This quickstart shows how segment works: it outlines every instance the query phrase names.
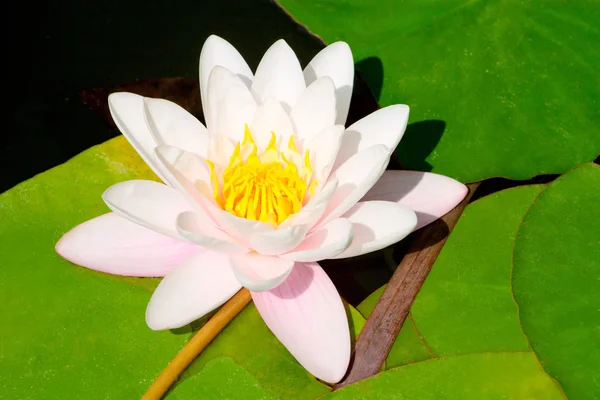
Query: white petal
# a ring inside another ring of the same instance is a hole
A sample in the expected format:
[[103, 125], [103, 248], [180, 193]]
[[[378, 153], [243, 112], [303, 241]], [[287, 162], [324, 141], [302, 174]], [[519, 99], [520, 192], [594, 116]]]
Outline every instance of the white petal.
[[419, 229], [446, 214], [462, 201], [469, 189], [463, 184], [449, 177], [432, 173], [416, 171], [385, 171], [382, 176], [363, 198], [362, 201], [380, 200], [397, 202], [410, 208], [417, 214], [418, 222], [415, 229]]
[[188, 259], [170, 272], [161, 282], [156, 289], [148, 305], [146, 313], [146, 321], [149, 327], [154, 330], [172, 329], [186, 325], [203, 316], [223, 304], [239, 290], [241, 286], [231, 270], [228, 255], [205, 250], [199, 254]]
[[356, 204], [377, 181], [383, 173], [389, 161], [389, 151], [387, 147], [383, 145], [376, 145], [362, 151], [351, 158], [345, 163], [332, 173], [332, 177], [338, 179], [338, 186], [328, 205], [327, 209], [318, 225], [319, 227], [339, 217]]
[[258, 108], [255, 100], [249, 89], [239, 77], [227, 69], [217, 65], [212, 71], [208, 80], [207, 97], [205, 104], [205, 116], [209, 132], [213, 136], [219, 135], [226, 136], [236, 142], [243, 140], [245, 124], [250, 125]]
[[271, 138], [271, 132], [275, 133], [276, 136], [281, 139], [278, 144], [283, 143], [287, 145], [288, 138], [294, 133], [293, 128], [292, 121], [279, 102], [269, 98], [265, 103], [258, 107], [257, 111], [251, 126], [251, 130], [259, 149], [264, 150], [267, 146]]
[[144, 113], [146, 122], [151, 133], [157, 145], [169, 145], [181, 148], [191, 152], [206, 156], [208, 144], [208, 133], [204, 125], [188, 112], [178, 105], [170, 101], [163, 99], [144, 98]]
[[417, 222], [417, 218], [414, 212], [409, 208], [397, 203], [381, 201], [359, 202], [342, 217], [349, 219], [353, 226], [354, 239], [348, 248], [340, 254], [331, 258], [344, 258], [356, 256], [375, 251], [386, 247], [399, 241], [412, 232]]
[[256, 232], [250, 236], [250, 243], [252, 248], [259, 253], [265, 255], [278, 255], [290, 251], [299, 245], [305, 237], [308, 230], [308, 225], [304, 224], [297, 224], [297, 225], [275, 229], [270, 231]]
[[204, 200], [194, 184], [199, 181], [206, 182], [211, 182], [207, 165], [201, 157], [195, 154], [183, 151], [181, 149], [169, 146], [158, 146], [155, 151], [156, 157], [162, 164], [164, 169], [168, 175], [170, 180], [177, 189], [186, 196], [189, 202], [196, 211], [201, 212], [205, 209], [202, 206]]
[[346, 250], [352, 241], [353, 235], [353, 228], [352, 223], [348, 220], [343, 218], [339, 218], [316, 230], [306, 237], [302, 243], [291, 252], [281, 255], [281, 258], [298, 262], [305, 262], [318, 261], [334, 257]]
[[212, 135], [209, 142], [209, 146], [207, 159], [213, 162], [217, 166], [218, 166], [224, 170], [227, 166], [235, 148], [235, 146], [230, 138], [224, 135]]
[[206, 114], [207, 104], [207, 90], [209, 77], [214, 67], [219, 65], [231, 71], [240, 77], [247, 87], [250, 87], [253, 77], [252, 71], [238, 51], [227, 41], [215, 35], [211, 35], [205, 42], [202, 49], [200, 57], [199, 71], [201, 95], [203, 109]]
[[228, 235], [216, 227], [211, 219], [206, 214], [191, 212], [184, 212], [178, 216], [176, 222], [178, 231], [182, 236], [195, 243], [203, 247], [214, 251], [228, 253], [247, 253], [249, 250], [245, 247], [237, 243]]
[[301, 143], [305, 144], [325, 129], [335, 124], [336, 114], [336, 106], [335, 87], [331, 78], [326, 75], [313, 82], [302, 94], [293, 108], [290, 115], [294, 125], [297, 137]]
[[284, 260], [278, 257], [266, 256], [255, 253], [241, 255], [231, 255], [230, 259], [233, 271], [235, 275], [242, 285], [250, 290], [259, 292], [272, 289], [282, 283], [289, 275], [294, 265], [293, 261]]
[[314, 173], [314, 179], [317, 179], [320, 188], [328, 179], [336, 159], [338, 152], [340, 148], [344, 129], [343, 125], [335, 125], [326, 129], [313, 138], [306, 146], [309, 150], [311, 154], [311, 161]]
[[112, 186], [103, 193], [102, 198], [111, 210], [131, 221], [168, 236], [178, 239], [183, 239], [176, 231], [176, 218], [180, 213], [191, 210], [191, 205], [181, 193], [173, 188], [154, 181], [133, 180], [119, 183]]
[[297, 213], [291, 216], [279, 225], [279, 229], [300, 224], [304, 224], [308, 226], [310, 230], [319, 220], [323, 215], [329, 203], [337, 188], [338, 184], [337, 179], [330, 179], [322, 189]]
[[252, 84], [251, 88], [261, 102], [265, 101], [269, 98], [273, 98], [282, 103], [286, 110], [290, 111], [306, 87], [304, 78], [300, 64], [294, 52], [284, 40], [281, 39], [276, 42], [266, 51], [257, 68], [255, 78]]
[[354, 64], [352, 54], [350, 48], [346, 42], [336, 42], [331, 44], [321, 51], [309, 62], [304, 71], [306, 83], [310, 84], [317, 79], [324, 76], [328, 76], [332, 78], [336, 88], [337, 110], [336, 124], [345, 125], [353, 89], [354, 75]]
[[323, 381], [334, 383], [342, 379], [348, 367], [351, 352], [349, 328], [345, 308], [335, 287], [327, 275], [317, 263], [297, 263], [287, 280], [273, 290], [258, 293], [250, 292], [258, 310], [266, 324], [273, 333], [306, 370]]
[[170, 183], [167, 178], [168, 174], [166, 174], [163, 167], [154, 157], [154, 150], [157, 145], [152, 136], [145, 121], [143, 97], [132, 93], [120, 92], [110, 94], [108, 98], [109, 109], [115, 123], [121, 132], [146, 163], [156, 174], [161, 179], [166, 183]]
[[409, 114], [409, 107], [405, 105], [392, 105], [376, 111], [348, 127], [342, 138], [342, 143], [335, 164], [334, 169], [338, 167], [355, 154], [369, 147], [380, 144], [384, 145], [392, 152], [394, 151], [401, 139], [405, 131], [407, 125]]

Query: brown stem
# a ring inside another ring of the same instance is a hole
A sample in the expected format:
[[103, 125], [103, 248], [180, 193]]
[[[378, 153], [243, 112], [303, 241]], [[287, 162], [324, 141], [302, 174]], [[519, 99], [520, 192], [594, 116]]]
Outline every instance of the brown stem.
[[247, 289], [243, 288], [226, 303], [222, 306], [219, 310], [192, 338], [180, 351], [156, 379], [142, 398], [142, 400], [160, 400], [179, 376], [206, 347], [251, 301], [251, 297], [250, 293]]
[[345, 378], [334, 387], [337, 389], [366, 378], [373, 376], [379, 372], [392, 346], [416, 296], [443, 246], [449, 233], [455, 225], [479, 183], [469, 184], [469, 192], [464, 200], [454, 209], [439, 220], [418, 232], [407, 254], [399, 265], [357, 339], [355, 347], [353, 361]]

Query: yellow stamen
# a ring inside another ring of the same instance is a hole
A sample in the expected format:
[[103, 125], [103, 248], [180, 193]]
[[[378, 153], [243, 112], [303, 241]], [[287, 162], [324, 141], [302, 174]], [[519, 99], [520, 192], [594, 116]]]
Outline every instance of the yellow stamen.
[[[303, 158], [296, 147], [293, 136], [289, 139], [287, 153], [292, 159], [287, 158], [277, 149], [277, 135], [272, 131], [269, 143], [259, 156], [259, 150], [248, 126], [246, 124], [243, 141], [237, 143], [223, 172], [221, 182], [217, 176], [217, 169], [212, 161], [207, 161], [209, 168], [214, 198], [218, 205], [223, 209], [239, 217], [264, 222], [276, 226], [301, 209], [307, 189], [312, 195], [316, 186], [316, 181], [312, 179], [312, 167], [308, 149]], [[222, 182], [222, 191], [220, 186]]]

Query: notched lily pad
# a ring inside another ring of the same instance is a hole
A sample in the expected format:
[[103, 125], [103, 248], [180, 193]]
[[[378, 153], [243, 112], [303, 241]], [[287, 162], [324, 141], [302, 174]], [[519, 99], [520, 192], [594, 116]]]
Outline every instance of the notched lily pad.
[[600, 317], [599, 313], [600, 301], [600, 166], [587, 164], [573, 170], [554, 181], [536, 200], [525, 217], [517, 236], [514, 252], [513, 286], [515, 298], [519, 306], [520, 316], [523, 329], [546, 371], [560, 383], [571, 400], [600, 398]]
[[426, 338], [429, 345], [438, 356], [490, 351], [525, 351], [530, 348], [519, 324], [517, 307], [512, 298], [511, 285], [512, 254], [516, 233], [525, 213], [544, 185], [518, 187], [498, 192], [480, 199], [469, 205], [465, 210], [441, 252], [411, 309], [416, 325]]

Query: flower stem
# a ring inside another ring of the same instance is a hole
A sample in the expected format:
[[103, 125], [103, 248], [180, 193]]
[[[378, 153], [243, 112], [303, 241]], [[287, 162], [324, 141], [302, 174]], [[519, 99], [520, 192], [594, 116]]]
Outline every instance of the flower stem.
[[144, 395], [141, 400], [160, 400], [180, 375], [220, 332], [249, 304], [252, 299], [250, 293], [247, 289], [243, 288], [220, 308], [218, 312], [211, 318], [205, 324], [180, 351], [157, 378]]

